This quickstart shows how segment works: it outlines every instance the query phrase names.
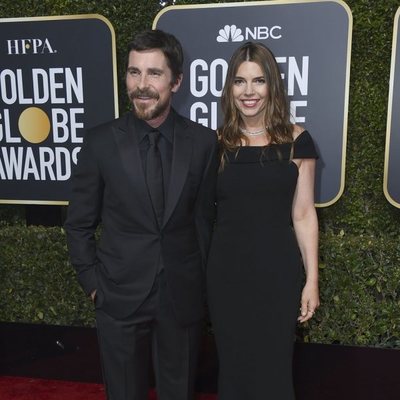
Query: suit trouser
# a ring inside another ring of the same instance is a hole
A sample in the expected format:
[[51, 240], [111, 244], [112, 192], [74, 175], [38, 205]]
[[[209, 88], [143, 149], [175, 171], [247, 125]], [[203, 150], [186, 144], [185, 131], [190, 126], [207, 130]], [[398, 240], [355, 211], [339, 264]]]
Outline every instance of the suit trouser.
[[155, 374], [158, 400], [192, 400], [194, 395], [194, 384], [201, 327], [200, 321], [185, 328], [176, 321], [163, 271], [157, 277], [150, 293], [144, 302], [132, 316], [118, 321], [100, 310], [96, 310], [96, 321], [104, 379], [108, 400], [147, 400], [149, 387], [149, 366], [151, 357]]

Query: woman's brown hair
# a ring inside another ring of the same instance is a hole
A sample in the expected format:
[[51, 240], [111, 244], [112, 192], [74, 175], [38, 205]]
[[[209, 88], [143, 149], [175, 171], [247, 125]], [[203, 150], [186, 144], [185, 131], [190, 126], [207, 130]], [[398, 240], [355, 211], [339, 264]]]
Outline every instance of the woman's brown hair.
[[232, 92], [237, 72], [241, 64], [246, 61], [254, 62], [258, 64], [264, 73], [268, 90], [267, 95], [267, 102], [264, 117], [265, 126], [271, 143], [281, 144], [293, 142], [292, 132], [293, 127], [290, 121], [290, 113], [283, 83], [278, 65], [272, 52], [266, 47], [259, 43], [247, 42], [237, 49], [233, 54], [230, 60], [225, 83], [222, 94], [221, 101], [222, 110], [224, 114], [224, 122], [222, 127], [218, 130], [222, 147], [222, 152], [231, 151], [240, 147], [243, 141], [248, 144], [248, 139], [240, 129], [241, 119], [240, 114], [235, 104]]

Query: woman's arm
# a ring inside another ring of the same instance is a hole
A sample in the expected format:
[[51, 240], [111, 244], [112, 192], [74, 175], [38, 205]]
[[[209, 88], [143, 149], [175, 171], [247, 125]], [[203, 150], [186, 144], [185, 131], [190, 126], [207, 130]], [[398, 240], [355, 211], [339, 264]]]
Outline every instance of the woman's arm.
[[293, 161], [297, 164], [299, 171], [298, 180], [293, 202], [292, 213], [293, 224], [296, 236], [303, 260], [306, 276], [306, 282], [302, 292], [301, 303], [301, 314], [298, 319], [302, 323], [311, 318], [320, 303], [319, 299], [318, 278], [318, 223], [317, 216], [314, 204], [314, 193], [315, 159], [298, 159]]

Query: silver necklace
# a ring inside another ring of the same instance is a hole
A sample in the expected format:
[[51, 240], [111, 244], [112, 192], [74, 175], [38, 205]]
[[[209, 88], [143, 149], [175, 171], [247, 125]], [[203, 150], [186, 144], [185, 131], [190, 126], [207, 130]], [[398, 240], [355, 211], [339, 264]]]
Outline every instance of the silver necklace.
[[246, 135], [249, 136], [258, 136], [266, 133], [266, 131], [264, 127], [263, 129], [256, 131], [252, 132], [247, 130], [243, 128], [240, 128], [241, 132]]

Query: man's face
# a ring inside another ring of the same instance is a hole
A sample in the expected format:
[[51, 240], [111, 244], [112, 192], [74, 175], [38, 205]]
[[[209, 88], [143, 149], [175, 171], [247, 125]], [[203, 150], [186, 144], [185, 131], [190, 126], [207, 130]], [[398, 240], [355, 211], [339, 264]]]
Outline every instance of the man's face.
[[162, 51], [158, 49], [137, 52], [134, 50], [130, 52], [129, 57], [126, 78], [126, 84], [128, 95], [133, 105], [135, 113], [139, 118], [148, 122], [151, 126], [156, 127], [160, 125], [167, 117], [171, 106], [172, 93], [176, 92], [179, 88], [182, 77], [180, 76], [176, 82], [172, 82], [172, 73], [167, 64], [167, 60]]

